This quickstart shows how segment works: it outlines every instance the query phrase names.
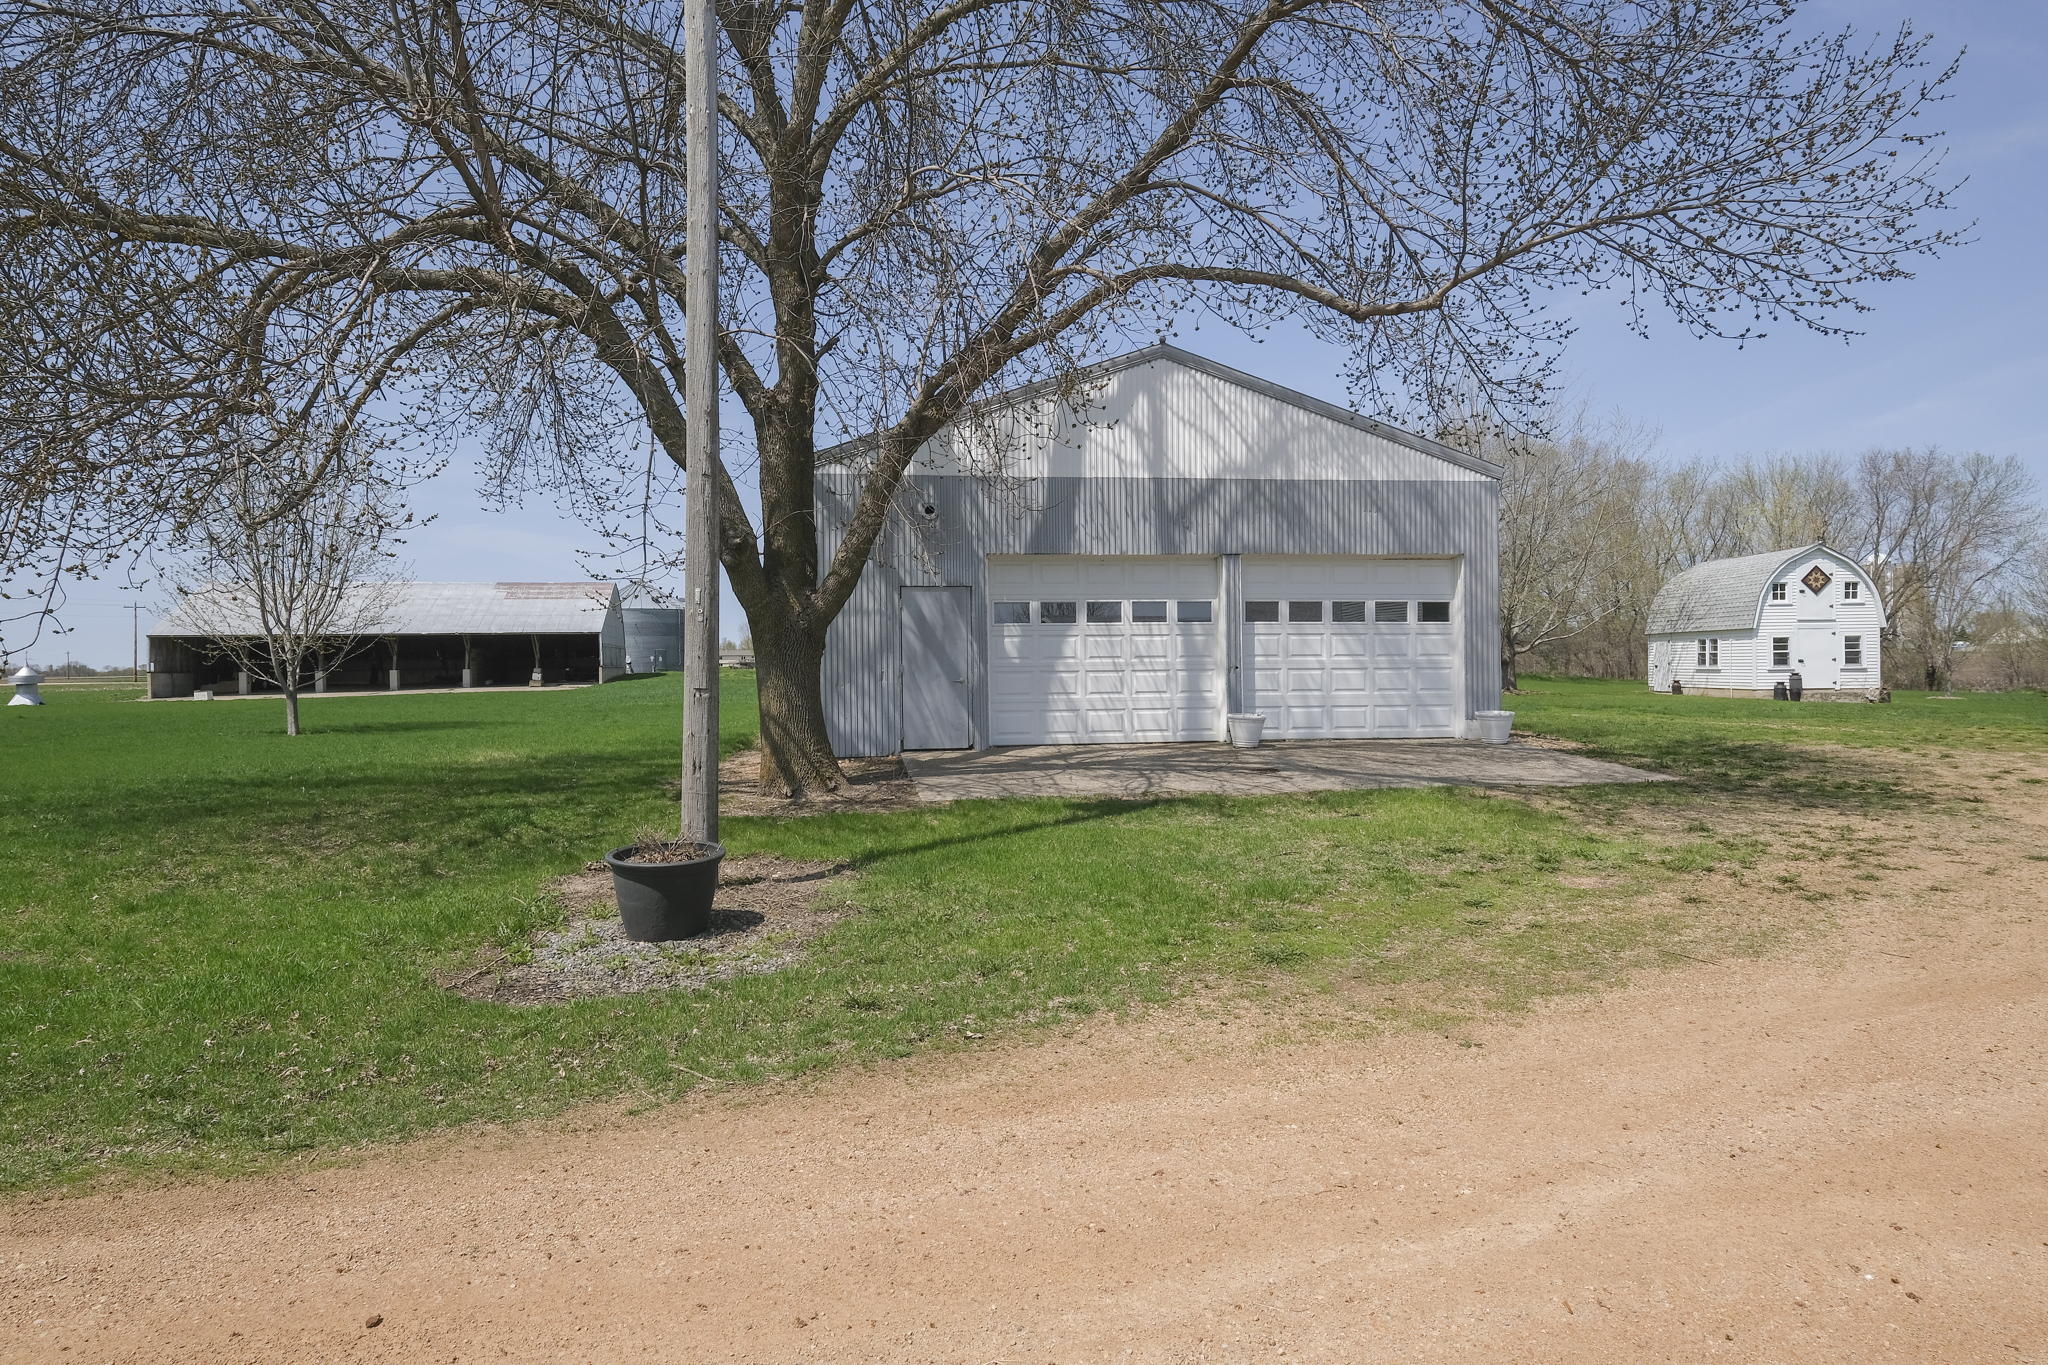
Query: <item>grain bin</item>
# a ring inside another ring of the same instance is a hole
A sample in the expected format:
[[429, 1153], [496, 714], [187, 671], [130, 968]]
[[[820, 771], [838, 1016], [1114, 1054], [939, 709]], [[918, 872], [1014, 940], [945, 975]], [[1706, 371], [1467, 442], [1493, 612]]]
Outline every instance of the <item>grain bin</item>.
[[683, 614], [680, 600], [648, 585], [636, 583], [621, 585], [621, 601], [629, 672], [644, 674], [679, 669], [682, 663], [682, 634]]

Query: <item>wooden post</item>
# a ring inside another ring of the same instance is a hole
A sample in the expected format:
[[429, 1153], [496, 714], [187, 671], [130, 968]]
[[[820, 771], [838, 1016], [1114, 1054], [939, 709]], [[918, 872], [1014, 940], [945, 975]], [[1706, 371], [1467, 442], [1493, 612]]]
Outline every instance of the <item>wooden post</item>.
[[713, 0], [685, 0], [686, 236], [686, 482], [684, 672], [685, 689], [681, 785], [681, 835], [686, 841], [715, 842], [718, 836], [719, 696], [718, 626], [719, 584], [718, 452], [719, 448], [717, 228], [718, 224], [717, 128], [716, 123], [717, 43]]

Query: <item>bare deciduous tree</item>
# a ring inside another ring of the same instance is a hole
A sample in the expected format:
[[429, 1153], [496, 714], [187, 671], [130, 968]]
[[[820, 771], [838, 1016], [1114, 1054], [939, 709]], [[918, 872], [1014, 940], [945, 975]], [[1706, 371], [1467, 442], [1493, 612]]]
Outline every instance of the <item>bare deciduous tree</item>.
[[2044, 521], [2031, 476], [2016, 458], [1972, 454], [1953, 456], [1931, 449], [1869, 452], [1859, 463], [1861, 558], [1880, 585], [1894, 628], [1919, 657], [1928, 689], [1953, 687], [1956, 645], [1976, 615], [1989, 607], [1996, 588], [2040, 543]]
[[[818, 680], [826, 633], [871, 557], [913, 453], [993, 386], [1066, 372], [1078, 356], [1198, 309], [1245, 328], [1291, 317], [1347, 350], [1367, 405], [1397, 422], [1468, 409], [1476, 395], [1510, 417], [1537, 409], [1562, 327], [1542, 306], [1553, 288], [1615, 290], [1640, 324], [1658, 305], [1699, 335], [1754, 338], [1775, 319], [1833, 332], [1864, 286], [1896, 278], [1953, 236], [1927, 220], [1948, 192], [1918, 120], [1947, 74], [1915, 33], [1802, 35], [1798, 0], [1107, 0], [722, 1], [723, 371], [750, 429], [733, 465], [759, 489], [758, 520], [726, 477], [720, 555], [758, 646], [765, 784], [795, 793], [837, 785]], [[338, 404], [349, 420], [435, 420], [491, 430], [508, 480], [599, 487], [636, 429], [682, 462], [683, 163], [678, 9], [666, 0], [20, 0], [0, 23], [0, 281], [1, 561], [52, 570], [190, 512], [215, 477], [217, 432], [271, 394]], [[827, 558], [812, 505], [821, 447], [865, 435], [849, 530]]]
[[1555, 424], [1563, 429], [1557, 439], [1502, 441], [1487, 452], [1506, 470], [1501, 482], [1500, 595], [1503, 688], [1516, 691], [1518, 663], [1524, 656], [1582, 635], [1628, 606], [1637, 592], [1632, 570], [1640, 497], [1651, 473], [1643, 457], [1646, 434], [1615, 423], [1595, 428], [1580, 416]]
[[310, 464], [279, 459], [273, 444], [264, 458], [246, 458], [217, 479], [214, 503], [190, 530], [191, 552], [169, 580], [176, 596], [172, 617], [181, 629], [199, 635], [251, 678], [279, 689], [284, 699], [286, 735], [300, 735], [300, 694], [308, 677], [333, 668], [378, 639], [396, 599], [389, 546], [408, 522], [375, 470], [360, 459], [316, 460]]

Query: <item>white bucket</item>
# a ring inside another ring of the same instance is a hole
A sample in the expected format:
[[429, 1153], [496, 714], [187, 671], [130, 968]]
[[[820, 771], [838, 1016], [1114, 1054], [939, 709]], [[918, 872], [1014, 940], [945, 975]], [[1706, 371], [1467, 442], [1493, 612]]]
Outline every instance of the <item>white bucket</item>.
[[1261, 714], [1229, 714], [1226, 719], [1230, 745], [1244, 750], [1259, 747], [1266, 718]]
[[214, 699], [215, 695], [214, 691], [210, 689], [197, 689], [192, 694], [192, 698], [196, 700], [210, 701]]
[[1476, 737], [1482, 742], [1492, 744], [1505, 744], [1509, 742], [1514, 712], [1509, 711], [1481, 711], [1474, 714]]

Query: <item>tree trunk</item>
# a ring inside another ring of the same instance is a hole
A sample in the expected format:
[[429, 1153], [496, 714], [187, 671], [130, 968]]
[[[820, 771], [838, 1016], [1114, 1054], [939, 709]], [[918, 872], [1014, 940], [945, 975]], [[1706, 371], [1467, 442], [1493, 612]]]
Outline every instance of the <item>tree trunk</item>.
[[1511, 642], [1503, 641], [1501, 652], [1501, 686], [1504, 694], [1513, 694], [1518, 691], [1517, 654]]
[[287, 736], [296, 736], [301, 734], [299, 710], [299, 692], [295, 680], [285, 683], [283, 690], [285, 704], [286, 732]]
[[802, 629], [792, 622], [767, 620], [750, 611], [749, 622], [755, 644], [762, 758], [759, 779], [762, 793], [799, 800], [840, 790], [846, 782], [833, 754], [824, 713], [821, 676], [825, 628]]

